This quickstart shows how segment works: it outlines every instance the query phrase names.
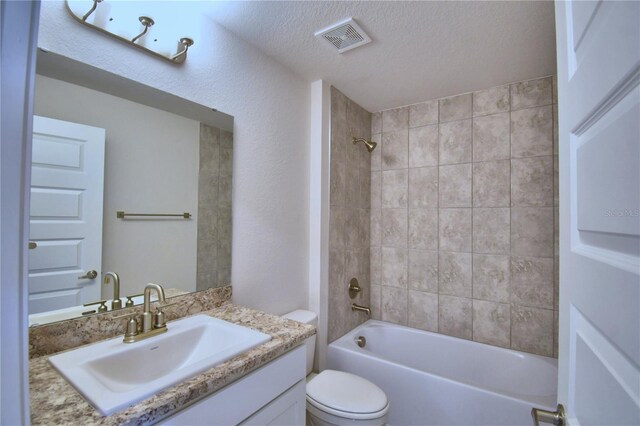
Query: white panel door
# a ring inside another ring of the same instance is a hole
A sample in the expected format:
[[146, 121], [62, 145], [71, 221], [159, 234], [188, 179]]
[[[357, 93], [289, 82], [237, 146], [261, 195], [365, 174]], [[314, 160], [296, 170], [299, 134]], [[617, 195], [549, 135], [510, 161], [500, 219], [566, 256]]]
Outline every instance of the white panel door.
[[[29, 251], [29, 313], [35, 313], [74, 306], [100, 299], [104, 172], [105, 130], [99, 128], [42, 117], [34, 116], [30, 221], [30, 240], [36, 242], [37, 248]], [[81, 278], [90, 271], [97, 271], [97, 278]]]
[[560, 209], [560, 318], [558, 400], [565, 406], [569, 425], [640, 425], [640, 2], [556, 1], [556, 23], [558, 60]]

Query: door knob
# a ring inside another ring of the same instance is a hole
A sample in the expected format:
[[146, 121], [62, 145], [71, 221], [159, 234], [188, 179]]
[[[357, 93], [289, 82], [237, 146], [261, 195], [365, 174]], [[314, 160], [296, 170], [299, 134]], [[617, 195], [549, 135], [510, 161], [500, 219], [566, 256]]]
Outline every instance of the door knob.
[[77, 279], [94, 279], [98, 276], [97, 271], [93, 270], [89, 270], [85, 275], [77, 277], [79, 278]]
[[531, 413], [535, 426], [539, 426], [540, 422], [553, 424], [557, 426], [562, 426], [566, 424], [565, 410], [562, 404], [558, 404], [555, 412], [545, 410], [536, 408], [532, 408]]
[[33, 241], [29, 241], [28, 246], [29, 250], [31, 250], [37, 248], [37, 243]]

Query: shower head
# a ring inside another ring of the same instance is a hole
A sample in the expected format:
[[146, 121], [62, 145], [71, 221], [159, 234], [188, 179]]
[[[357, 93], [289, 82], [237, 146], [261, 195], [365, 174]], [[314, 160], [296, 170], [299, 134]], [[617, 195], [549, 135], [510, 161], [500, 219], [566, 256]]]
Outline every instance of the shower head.
[[369, 141], [363, 138], [360, 138], [352, 137], [352, 142], [355, 146], [358, 142], [363, 142], [365, 145], [369, 153], [370, 153], [374, 150], [377, 145], [377, 143], [372, 141]]

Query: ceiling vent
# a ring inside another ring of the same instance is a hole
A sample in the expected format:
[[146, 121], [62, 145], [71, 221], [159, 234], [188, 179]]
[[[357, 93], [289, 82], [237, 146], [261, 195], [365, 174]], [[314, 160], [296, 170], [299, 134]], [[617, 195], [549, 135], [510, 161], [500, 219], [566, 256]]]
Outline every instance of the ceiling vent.
[[347, 51], [371, 42], [371, 40], [360, 27], [352, 18], [343, 21], [315, 33], [315, 36], [325, 40], [338, 50], [338, 53], [343, 53]]

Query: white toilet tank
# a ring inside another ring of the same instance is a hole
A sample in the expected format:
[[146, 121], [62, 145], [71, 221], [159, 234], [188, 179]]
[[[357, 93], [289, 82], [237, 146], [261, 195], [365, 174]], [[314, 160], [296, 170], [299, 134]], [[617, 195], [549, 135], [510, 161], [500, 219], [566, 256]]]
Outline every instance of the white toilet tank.
[[[284, 315], [281, 317], [288, 319], [300, 322], [305, 324], [309, 324], [317, 327], [318, 323], [317, 316], [318, 315], [313, 312], [305, 310], [295, 310]], [[307, 351], [307, 376], [312, 372], [315, 352], [316, 335], [313, 335], [305, 340], [304, 344], [306, 345]]]

